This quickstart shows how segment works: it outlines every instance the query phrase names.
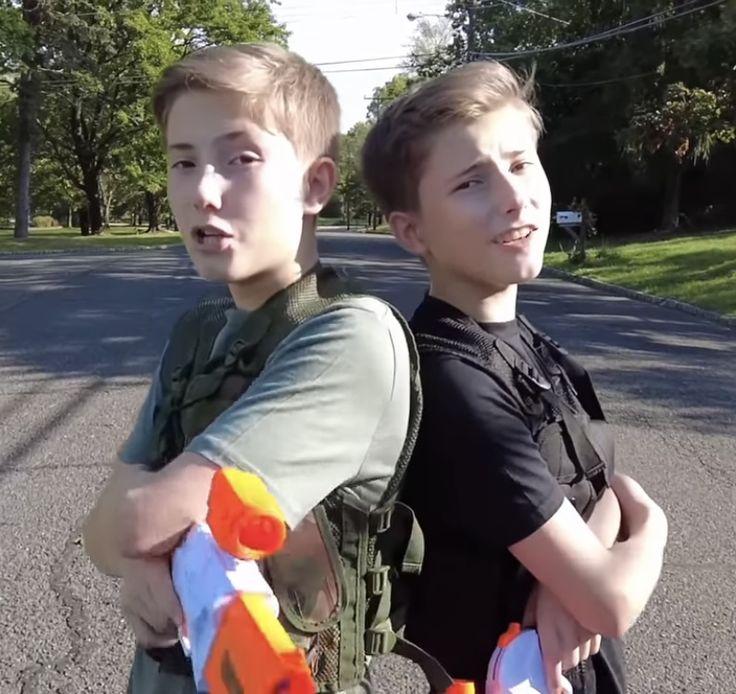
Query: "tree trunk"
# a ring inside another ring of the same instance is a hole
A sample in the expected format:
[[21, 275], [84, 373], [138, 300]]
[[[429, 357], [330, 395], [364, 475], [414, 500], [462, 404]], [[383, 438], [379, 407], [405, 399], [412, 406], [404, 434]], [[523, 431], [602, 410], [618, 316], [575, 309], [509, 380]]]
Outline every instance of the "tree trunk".
[[145, 200], [148, 219], [148, 227], [147, 232], [154, 231], [158, 231], [160, 226], [159, 217], [159, 210], [155, 196], [152, 192], [146, 191], [145, 196]]
[[113, 193], [112, 188], [107, 185], [102, 177], [99, 178], [99, 187], [101, 199], [101, 208], [103, 228], [110, 229], [110, 210], [112, 205]]
[[79, 221], [82, 236], [90, 236], [90, 229], [88, 209], [84, 205], [78, 209]]
[[22, 75], [19, 87], [18, 102], [17, 170], [15, 204], [15, 216], [14, 237], [18, 239], [28, 238], [31, 213], [31, 199], [30, 188], [33, 153], [33, 134], [35, 129], [36, 115], [38, 104], [38, 83], [32, 72]]
[[21, 5], [23, 19], [34, 31], [33, 43], [23, 59], [28, 67], [22, 74], [19, 86], [18, 104], [17, 172], [15, 198], [15, 214], [14, 237], [21, 239], [28, 238], [31, 213], [31, 198], [30, 189], [33, 154], [39, 97], [39, 83], [37, 69], [41, 62], [41, 56], [35, 32], [41, 21], [42, 4], [37, 0], [22, 0]]
[[96, 235], [101, 232], [103, 221], [99, 176], [96, 170], [91, 166], [83, 166], [83, 173], [84, 193], [85, 193], [88, 218], [88, 225], [89, 233]]
[[73, 211], [72, 206], [70, 203], [67, 208], [68, 209], [67, 216], [67, 227], [70, 228], [73, 226]]
[[345, 210], [346, 226], [347, 230], [350, 230], [351, 226], [351, 208], [350, 203], [347, 199], [345, 202]]
[[679, 160], [674, 160], [669, 164], [666, 175], [666, 178], [661, 227], [663, 231], [675, 231], [679, 227], [680, 213], [680, 203], [683, 177], [686, 165]]

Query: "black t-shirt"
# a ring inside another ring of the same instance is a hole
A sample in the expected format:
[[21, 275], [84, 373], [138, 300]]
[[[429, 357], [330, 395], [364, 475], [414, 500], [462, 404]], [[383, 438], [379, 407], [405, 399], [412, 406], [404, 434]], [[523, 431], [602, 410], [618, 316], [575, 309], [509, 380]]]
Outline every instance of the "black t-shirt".
[[[426, 537], [425, 565], [412, 598], [407, 634], [440, 660], [455, 678], [482, 678], [498, 637], [511, 619], [521, 615], [509, 613], [518, 565], [507, 547], [533, 534], [560, 508], [565, 495], [550, 471], [532, 435], [530, 422], [515, 396], [501, 378], [497, 378], [458, 357], [440, 353], [423, 354], [421, 364], [424, 410], [417, 446], [406, 477], [404, 498], [415, 512]], [[482, 324], [483, 329], [503, 340], [535, 366], [541, 367], [537, 358], [521, 338], [516, 320], [508, 323]], [[415, 314], [414, 324], [431, 333], [432, 320], [458, 313], [453, 307], [428, 296]]]

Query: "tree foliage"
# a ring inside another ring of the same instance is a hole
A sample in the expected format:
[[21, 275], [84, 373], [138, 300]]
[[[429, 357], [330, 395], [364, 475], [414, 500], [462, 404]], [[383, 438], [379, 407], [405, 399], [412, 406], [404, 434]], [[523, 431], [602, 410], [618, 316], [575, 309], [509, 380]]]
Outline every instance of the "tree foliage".
[[[164, 68], [191, 51], [208, 45], [259, 40], [286, 42], [286, 31], [276, 23], [267, 1], [215, 0], [62, 0], [32, 1], [39, 10], [37, 27], [23, 20], [23, 10], [6, 0], [1, 0], [0, 58], [6, 79], [21, 96], [25, 76], [32, 78], [39, 97], [34, 121], [40, 126], [36, 161], [53, 161], [55, 169], [77, 193], [67, 199], [80, 205], [78, 211], [84, 233], [98, 233], [105, 224], [106, 197], [117, 181], [136, 188], [139, 195], [161, 195], [165, 179], [162, 157], [156, 155], [157, 136], [149, 106], [151, 88]], [[18, 127], [17, 138], [24, 137], [23, 128]], [[50, 170], [44, 165], [36, 173]]]

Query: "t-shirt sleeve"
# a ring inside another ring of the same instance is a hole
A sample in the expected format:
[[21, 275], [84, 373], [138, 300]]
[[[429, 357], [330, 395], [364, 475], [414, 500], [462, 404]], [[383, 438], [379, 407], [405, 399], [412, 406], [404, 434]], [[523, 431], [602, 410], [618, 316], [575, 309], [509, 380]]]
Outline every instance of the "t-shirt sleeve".
[[396, 319], [388, 306], [375, 300], [367, 304], [341, 304], [306, 322], [287, 337], [274, 352], [262, 373], [239, 399], [189, 444], [187, 450], [198, 454], [221, 466], [232, 466], [252, 472], [261, 477], [281, 506], [290, 525], [294, 527], [333, 490], [358, 475], [386, 410], [397, 395], [397, 358], [407, 358], [406, 344], [396, 344]]
[[445, 532], [455, 532], [486, 546], [509, 546], [533, 534], [561, 507], [564, 495], [541, 455], [519, 402], [501, 381], [472, 365], [450, 355], [429, 355], [422, 361], [422, 380], [424, 396], [424, 412], [416, 458], [417, 468], [412, 471], [412, 494], [422, 509], [420, 519], [428, 513], [442, 525]]
[[156, 462], [150, 459], [154, 433], [154, 414], [162, 398], [161, 369], [161, 359], [158, 364], [152, 376], [151, 382], [145, 399], [139, 410], [132, 430], [127, 438], [118, 451], [118, 457], [123, 463], [149, 466]]

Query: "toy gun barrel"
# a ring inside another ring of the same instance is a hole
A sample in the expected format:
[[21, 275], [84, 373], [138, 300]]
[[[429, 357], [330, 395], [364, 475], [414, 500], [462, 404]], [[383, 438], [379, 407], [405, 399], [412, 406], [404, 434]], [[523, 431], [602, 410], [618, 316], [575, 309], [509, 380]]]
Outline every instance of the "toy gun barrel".
[[215, 474], [210, 491], [207, 523], [192, 528], [186, 540], [175, 552], [172, 567], [175, 585], [185, 613], [195, 681], [198, 691], [213, 694], [313, 694], [316, 690], [304, 653], [296, 647], [278, 619], [278, 602], [255, 562], [280, 550], [286, 539], [287, 525], [282, 512], [262, 481], [256, 475], [233, 469], [220, 469]]
[[232, 556], [241, 559], [260, 559], [275, 553], [283, 547], [287, 533], [287, 525], [279, 505], [270, 494], [262, 480], [255, 475], [235, 469], [221, 469], [214, 475], [209, 497], [209, 507], [207, 522], [216, 541], [223, 550]]

